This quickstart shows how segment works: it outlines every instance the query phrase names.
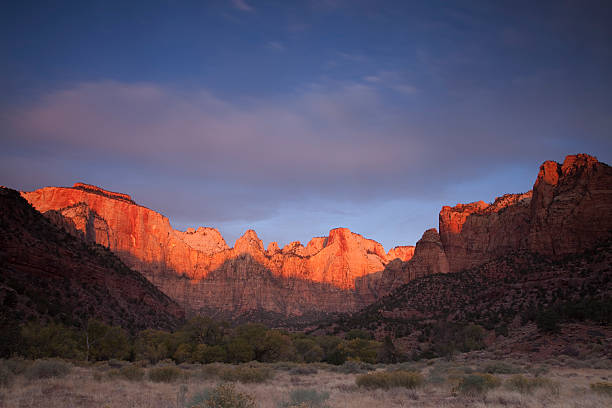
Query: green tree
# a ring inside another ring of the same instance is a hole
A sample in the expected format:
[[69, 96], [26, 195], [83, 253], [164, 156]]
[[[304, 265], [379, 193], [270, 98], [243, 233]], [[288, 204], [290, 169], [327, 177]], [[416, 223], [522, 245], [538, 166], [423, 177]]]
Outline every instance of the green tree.
[[134, 344], [134, 351], [137, 360], [147, 360], [153, 363], [171, 357], [171, 350], [170, 343], [172, 342], [171, 335], [166, 332], [155, 330], [144, 330], [139, 333]]

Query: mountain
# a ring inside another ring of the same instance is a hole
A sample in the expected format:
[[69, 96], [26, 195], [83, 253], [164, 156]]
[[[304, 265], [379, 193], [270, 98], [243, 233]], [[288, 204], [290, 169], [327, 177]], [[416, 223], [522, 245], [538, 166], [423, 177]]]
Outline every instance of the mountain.
[[216, 229], [205, 227], [177, 232], [163, 215], [139, 205], [128, 195], [81, 183], [71, 187], [48, 187], [21, 194], [41, 213], [73, 235], [108, 248], [131, 268], [141, 273], [161, 290], [186, 309], [225, 318], [241, 318], [258, 316], [267, 321], [285, 319], [305, 321], [332, 313], [354, 312], [374, 302], [412, 280], [432, 275], [453, 273], [484, 264], [512, 252], [530, 252], [556, 259], [586, 250], [612, 235], [611, 203], [612, 173], [609, 166], [588, 155], [580, 154], [567, 157], [562, 165], [554, 162], [545, 162], [541, 167], [532, 192], [505, 195], [488, 204], [482, 201], [441, 208], [438, 230], [428, 229], [414, 247], [395, 247], [387, 253], [379, 243], [343, 228], [332, 229], [326, 237], [315, 237], [305, 246], [295, 241], [281, 248], [273, 241], [266, 250], [254, 230], [249, 230], [230, 248]]
[[266, 250], [254, 230], [248, 230], [230, 249], [217, 229], [202, 227], [181, 232], [172, 228], [167, 217], [137, 204], [126, 194], [116, 193], [78, 182], [72, 188], [49, 187], [21, 194], [35, 207], [57, 225], [76, 236], [109, 248], [130, 267], [138, 271], [169, 296], [190, 310], [201, 311], [220, 317], [234, 317], [255, 312], [270, 313], [279, 317], [294, 316], [316, 316], [320, 314], [358, 310], [380, 296], [377, 288], [355, 287], [359, 279], [383, 270], [390, 259], [409, 260], [413, 253], [414, 247], [397, 247], [386, 253], [381, 244], [343, 228], [332, 229], [326, 237], [314, 237], [305, 247], [299, 242], [293, 242], [281, 248], [273, 241]]
[[[563, 164], [548, 161], [542, 164], [532, 191], [526, 193], [505, 195], [488, 204], [481, 201], [442, 208], [439, 219], [440, 235], [434, 229], [428, 230], [417, 244], [413, 258], [407, 262], [395, 261], [388, 264], [377, 282], [387, 286], [387, 295], [358, 312], [320, 326], [320, 330], [336, 333], [353, 329], [369, 329], [381, 338], [388, 334], [393, 335], [404, 350], [426, 353], [435, 348], [439, 354], [451, 344], [461, 344], [466, 335], [461, 329], [474, 322], [489, 331], [487, 343], [503, 345], [504, 350], [527, 351], [547, 355], [569, 347], [606, 342], [612, 334], [610, 317], [612, 313], [612, 168], [591, 156], [580, 154], [566, 157]], [[559, 336], [549, 334], [558, 330], [562, 322], [564, 333]]]
[[482, 201], [443, 207], [439, 214], [439, 236], [435, 229], [427, 230], [422, 239], [421, 248], [417, 245], [413, 258], [406, 262], [388, 264], [382, 274], [379, 285], [385, 283], [388, 287], [379, 289], [379, 293], [385, 293], [417, 277], [433, 273], [457, 272], [486, 263], [511, 252], [522, 251], [531, 252], [557, 259], [589, 249], [612, 236], [612, 167], [586, 154], [568, 155], [562, 164], [547, 160], [542, 164], [532, 190], [525, 193], [502, 195], [489, 204]]
[[36, 211], [17, 191], [0, 186], [0, 303], [2, 307], [0, 326], [10, 327], [30, 319], [51, 318], [70, 324], [82, 324], [89, 318], [95, 318], [134, 330], [148, 328], [172, 329], [185, 317], [182, 309], [140, 274], [130, 269], [111, 252], [100, 245], [88, 243], [69, 234]]
[[511, 250], [525, 250], [558, 258], [568, 254], [578, 253], [612, 236], [612, 168], [588, 154], [568, 155], [562, 164], [547, 160], [541, 167], [532, 191], [522, 194], [510, 194], [497, 198], [491, 205], [481, 201], [468, 204], [459, 204], [453, 207], [443, 207], [439, 216], [440, 237], [450, 265], [450, 270], [454, 272], [483, 263]]

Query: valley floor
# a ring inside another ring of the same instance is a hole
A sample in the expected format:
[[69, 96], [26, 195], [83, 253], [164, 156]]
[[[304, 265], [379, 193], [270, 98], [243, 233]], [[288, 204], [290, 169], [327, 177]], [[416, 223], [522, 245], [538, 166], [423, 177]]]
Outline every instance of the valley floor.
[[[179, 366], [161, 364], [145, 367], [141, 364], [116, 361], [73, 365], [57, 361], [45, 362], [49, 366], [21, 360], [0, 360], [0, 407], [94, 407], [98, 408], [131, 407], [164, 408], [205, 407], [201, 392], [228, 381], [235, 381], [235, 392], [247, 394], [253, 398], [256, 407], [348, 407], [353, 408], [386, 407], [588, 407], [612, 407], [612, 360], [581, 361], [566, 356], [532, 365], [528, 361], [488, 360], [478, 354], [460, 356], [452, 361], [439, 359], [390, 365], [368, 365], [352, 362], [339, 366], [285, 363], [232, 366], [219, 364], [203, 365], [184, 364]], [[422, 383], [411, 389], [405, 388], [374, 389], [356, 386], [356, 378], [369, 372], [390, 372], [399, 369], [419, 373]], [[463, 388], [459, 386], [480, 375], [492, 384], [488, 390]], [[50, 372], [61, 376], [48, 378]]]

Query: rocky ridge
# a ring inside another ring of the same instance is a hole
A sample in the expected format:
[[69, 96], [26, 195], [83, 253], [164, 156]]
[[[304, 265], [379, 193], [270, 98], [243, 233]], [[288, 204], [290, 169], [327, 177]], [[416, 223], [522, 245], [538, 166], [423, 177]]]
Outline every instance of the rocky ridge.
[[332, 229], [327, 237], [314, 237], [305, 247], [297, 240], [281, 248], [273, 241], [266, 250], [254, 230], [248, 230], [230, 249], [216, 228], [203, 228], [175, 231], [163, 215], [134, 203], [129, 196], [78, 183], [73, 188], [49, 187], [22, 194], [33, 206], [70, 232], [108, 247], [132, 268], [139, 271], [167, 294], [186, 307], [195, 310], [220, 310], [234, 315], [260, 310], [287, 316], [307, 314], [311, 312], [351, 312], [373, 302], [403, 284], [426, 275], [456, 272], [479, 265], [512, 251], [526, 250], [553, 256], [579, 252], [610, 236], [612, 229], [610, 214], [612, 183], [611, 168], [588, 155], [567, 156], [565, 163], [544, 162], [532, 191], [521, 194], [507, 194], [488, 204], [482, 201], [441, 208], [439, 234], [434, 228], [426, 231], [415, 247], [395, 247], [386, 254], [382, 245], [343, 228]]
[[[111, 252], [99, 245], [85, 242], [68, 233], [35, 210], [17, 191], [0, 186], [0, 303], [2, 311], [0, 315], [0, 327], [15, 327], [31, 318], [52, 318], [68, 324], [82, 325], [88, 318], [94, 318], [135, 330], [148, 328], [173, 329], [184, 317], [183, 310], [139, 273], [131, 270]], [[76, 206], [68, 210], [70, 214], [76, 214], [79, 222], [83, 207]]]

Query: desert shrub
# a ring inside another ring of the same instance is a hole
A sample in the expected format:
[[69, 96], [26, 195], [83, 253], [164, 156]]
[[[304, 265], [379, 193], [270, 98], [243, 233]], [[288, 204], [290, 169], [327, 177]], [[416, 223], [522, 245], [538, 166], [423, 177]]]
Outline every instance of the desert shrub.
[[31, 364], [31, 361], [25, 360], [21, 358], [11, 358], [9, 359], [0, 361], [0, 365], [4, 366], [11, 372], [16, 375], [23, 374]]
[[540, 377], [531, 378], [520, 375], [515, 375], [506, 381], [505, 385], [508, 389], [520, 392], [522, 394], [530, 394], [537, 388], [545, 387], [558, 394], [558, 386], [559, 385], [548, 379]]
[[317, 368], [309, 365], [300, 365], [290, 369], [289, 373], [292, 375], [304, 375], [315, 374], [318, 372]]
[[501, 382], [495, 375], [477, 373], [464, 376], [460, 379], [454, 390], [462, 395], [469, 396], [476, 396], [484, 394], [490, 390], [499, 386]]
[[64, 362], [57, 360], [37, 360], [26, 370], [25, 374], [26, 378], [32, 380], [50, 378], [60, 378], [65, 376], [71, 371], [71, 366]]
[[591, 390], [599, 394], [610, 396], [612, 396], [612, 382], [597, 382], [599, 383], [594, 383], [590, 385]]
[[272, 378], [274, 372], [270, 369], [265, 367], [238, 366], [233, 368], [225, 368], [219, 372], [219, 377], [225, 381], [249, 383], [260, 383]]
[[354, 360], [350, 360], [339, 366], [333, 368], [333, 371], [346, 374], [352, 374], [361, 373], [374, 370], [374, 365]]
[[292, 391], [290, 394], [288, 402], [284, 402], [279, 405], [279, 408], [299, 407], [310, 408], [321, 408], [325, 407], [324, 403], [329, 399], [330, 393], [325, 391], [319, 392], [314, 389], [309, 389], [299, 388]]
[[369, 388], [379, 388], [386, 389], [400, 387], [411, 389], [414, 389], [422, 385], [423, 381], [423, 377], [420, 373], [400, 370], [396, 371], [390, 372], [377, 372], [359, 375], [356, 379], [356, 385], [360, 387]]
[[176, 367], [169, 366], [167, 367], [157, 367], [149, 369], [149, 379], [154, 382], [172, 382], [178, 380], [181, 376], [182, 373], [180, 369]]
[[221, 384], [213, 389], [206, 389], [194, 395], [191, 399], [187, 406], [193, 408], [255, 408], [255, 402], [253, 397], [247, 394], [236, 391], [234, 384]]
[[145, 373], [144, 369], [135, 366], [126, 366], [116, 369], [109, 370], [107, 374], [108, 378], [117, 379], [122, 379], [130, 381], [139, 381], [143, 380]]
[[497, 361], [488, 364], [485, 366], [483, 372], [491, 374], [519, 374], [522, 370], [521, 368], [513, 364], [501, 361]]
[[0, 388], [3, 387], [8, 387], [12, 382], [14, 378], [14, 375], [12, 371], [2, 362], [0, 364]]

